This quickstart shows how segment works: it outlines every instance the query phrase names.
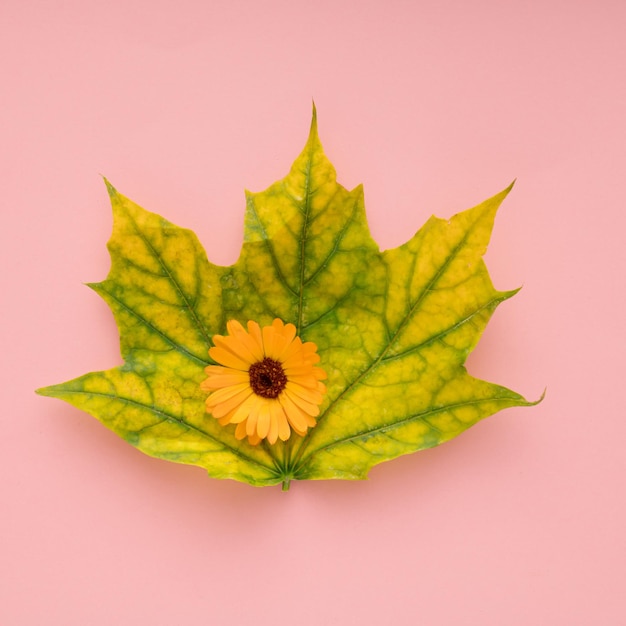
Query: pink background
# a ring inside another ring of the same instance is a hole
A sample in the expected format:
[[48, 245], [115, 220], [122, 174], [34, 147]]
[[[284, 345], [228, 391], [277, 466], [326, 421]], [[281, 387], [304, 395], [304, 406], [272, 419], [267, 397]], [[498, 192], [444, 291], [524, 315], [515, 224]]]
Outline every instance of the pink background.
[[[446, 0], [384, 1], [3, 0], [0, 6], [0, 129], [2, 229], [2, 479], [0, 623], [10, 625], [355, 624], [614, 626], [626, 624], [624, 585], [626, 520], [624, 379], [626, 98], [626, 4], [618, 0], [542, 0], [522, 2]], [[103, 279], [108, 271], [109, 203], [100, 174], [141, 205], [197, 232], [215, 263], [234, 262], [241, 242], [245, 188], [260, 190], [285, 174], [307, 138], [312, 97], [318, 106], [321, 139], [347, 188], [363, 182], [372, 232], [383, 248], [401, 244], [433, 213], [445, 218], [518, 181], [499, 215], [487, 261], [497, 288], [525, 288], [499, 309], [469, 363], [470, 371], [536, 399], [547, 385], [547, 399], [538, 408], [503, 411], [444, 446], [378, 466], [368, 482], [296, 482], [289, 493], [208, 478], [202, 470], [147, 458], [90, 417], [59, 401], [37, 397], [32, 389], [120, 363], [116, 328], [105, 304], [81, 283]]]

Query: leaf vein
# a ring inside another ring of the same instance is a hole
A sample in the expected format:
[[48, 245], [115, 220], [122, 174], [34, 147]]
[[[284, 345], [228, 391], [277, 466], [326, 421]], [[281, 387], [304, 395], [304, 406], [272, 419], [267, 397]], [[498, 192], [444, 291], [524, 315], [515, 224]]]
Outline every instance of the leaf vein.
[[259, 227], [262, 232], [262, 238], [263, 242], [279, 280], [289, 293], [297, 297], [297, 293], [288, 283], [281, 269], [273, 246], [271, 245], [269, 237], [257, 212], [254, 201], [251, 197], [249, 201], [249, 206]]
[[166, 276], [173, 285], [175, 289], [179, 294], [185, 308], [188, 310], [193, 321], [204, 337], [207, 343], [209, 342], [210, 334], [200, 319], [194, 307], [190, 302], [188, 297], [181, 286], [176, 279], [174, 274], [170, 269], [166, 262], [154, 247], [147, 236], [141, 230], [132, 215], [127, 211], [128, 218], [132, 223], [138, 235], [164, 270]]
[[[430, 409], [426, 411], [409, 416], [401, 420], [368, 429], [355, 434], [340, 438], [321, 447], [302, 457], [299, 462], [296, 469], [299, 471], [311, 458], [320, 453], [345, 443], [352, 443], [364, 437], [370, 437], [379, 434], [386, 434], [386, 431], [392, 431], [416, 421], [420, 420], [426, 422], [428, 427], [443, 434], [441, 430], [433, 426], [427, 419], [428, 417], [449, 411], [470, 406], [477, 406], [497, 400], [499, 398], [485, 398], [455, 403]], [[500, 399], [514, 401], [516, 398], [500, 398]]]
[[[119, 402], [146, 410], [156, 415], [160, 418], [159, 422], [149, 425], [149, 427], [154, 427], [163, 422], [167, 421], [175, 423], [179, 426], [186, 428], [226, 449], [236, 456], [245, 461], [256, 465], [276, 475], [275, 468], [266, 465], [258, 460], [246, 455], [236, 448], [196, 426], [159, 408], [147, 405], [135, 400], [106, 393], [78, 390], [80, 391], [62, 391], [57, 395], [73, 395], [79, 393], [83, 393], [90, 396], [100, 397]], [[134, 433], [138, 433], [141, 431], [129, 431]], [[147, 426], [139, 430], [146, 430]]]
[[[111, 292], [104, 287], [105, 283], [101, 283], [96, 286], [105, 293], [123, 309], [134, 317], [169, 344], [177, 351], [195, 361], [202, 366], [206, 366], [209, 362], [209, 361], [198, 356], [191, 352], [181, 345], [177, 343], [161, 330], [155, 326], [135, 310], [130, 307]], [[124, 355], [126, 359], [129, 355]]]
[[326, 269], [330, 261], [337, 253], [339, 246], [352, 224], [358, 205], [358, 200], [355, 199], [351, 213], [339, 231], [335, 241], [334, 245], [327, 256], [323, 260], [316, 269], [303, 284], [303, 288], [313, 281], [322, 271]]
[[[318, 423], [336, 407], [339, 402], [355, 389], [360, 382], [377, 368], [391, 348], [401, 332], [422, 302], [425, 295], [429, 290], [442, 276], [467, 240], [471, 229], [468, 229], [463, 236], [457, 245], [452, 249], [451, 253], [423, 289], [405, 316], [400, 322], [387, 343], [375, 360], [359, 374], [355, 378], [329, 405], [323, 415], [319, 416]], [[298, 451], [295, 462], [300, 463], [305, 461], [310, 455], [315, 453], [315, 450], [307, 456], [305, 453], [311, 441], [311, 435], [308, 435], [304, 440]]]

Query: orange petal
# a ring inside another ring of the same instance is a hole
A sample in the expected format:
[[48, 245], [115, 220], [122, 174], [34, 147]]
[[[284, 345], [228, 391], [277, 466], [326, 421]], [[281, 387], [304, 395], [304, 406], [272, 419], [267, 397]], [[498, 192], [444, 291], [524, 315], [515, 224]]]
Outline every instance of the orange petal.
[[266, 326], [262, 328], [263, 346], [265, 356], [271, 358], [276, 359], [275, 353], [276, 355], [275, 347], [276, 341], [280, 341], [279, 340], [276, 335], [276, 329], [272, 326]]
[[220, 418], [216, 418], [221, 426], [225, 426], [231, 423], [230, 417], [230, 413], [225, 416]]
[[308, 364], [301, 364], [294, 366], [289, 366], [285, 363], [283, 363], [283, 368], [287, 374], [290, 378], [294, 376], [309, 376], [314, 377], [320, 379], [325, 378], [325, 372], [321, 368], [312, 366]]
[[281, 361], [283, 360], [283, 355], [289, 348], [293, 342], [296, 334], [296, 328], [293, 324], [289, 323], [285, 325], [280, 319], [277, 318], [273, 321], [272, 326], [275, 331], [275, 335], [274, 354], [272, 358]]
[[252, 394], [237, 407], [233, 410], [230, 416], [230, 423], [240, 423], [246, 420], [250, 412], [250, 408], [256, 401], [256, 396]]
[[323, 396], [316, 388], [306, 387], [292, 381], [287, 381], [286, 388], [293, 394], [314, 405], [319, 405], [323, 400]]
[[230, 333], [239, 343], [238, 349], [242, 351], [242, 357], [244, 353], [246, 357], [252, 363], [263, 359], [263, 352], [262, 345], [257, 342], [254, 337], [249, 334], [243, 327], [243, 326], [234, 320], [232, 320], [227, 323], [227, 327]]
[[291, 434], [291, 430], [287, 418], [285, 411], [279, 399], [273, 404], [274, 408], [274, 415], [277, 421], [278, 437], [283, 441], [287, 441]]
[[276, 332], [272, 358], [282, 362], [284, 357], [295, 337], [296, 333], [296, 326], [290, 323], [285, 325], [280, 319], [276, 318], [273, 322], [272, 325]]
[[209, 354], [212, 359], [221, 364], [236, 369], [246, 371], [248, 370], [251, 363], [246, 361], [241, 357], [234, 354], [221, 345], [217, 345], [209, 349]]
[[254, 321], [248, 321], [247, 326], [248, 328], [248, 332], [253, 339], [262, 351], [263, 347], [263, 343], [261, 330], [259, 324]]
[[248, 443], [251, 445], [255, 446], [259, 444], [261, 440], [262, 439], [255, 434], [248, 436]]
[[281, 362], [285, 368], [305, 365], [302, 350], [302, 343], [299, 337], [295, 337], [293, 341], [285, 348], [281, 354]]
[[256, 428], [256, 432], [258, 436], [262, 439], [266, 438], [268, 434], [270, 429], [271, 417], [270, 410], [268, 402], [265, 402], [260, 405], [257, 423]]
[[303, 387], [323, 393], [323, 390], [325, 390], [325, 386], [317, 380], [311, 376], [293, 376], [286, 372], [288, 380]]
[[230, 335], [234, 335], [237, 332], [245, 332], [245, 330], [241, 323], [236, 320], [232, 319], [226, 323], [227, 330]]
[[296, 334], [296, 328], [294, 324], [290, 323], [285, 324], [278, 318], [273, 320], [272, 324], [281, 335], [283, 336], [286, 341], [291, 342], [295, 338]]
[[282, 407], [289, 423], [299, 434], [306, 432], [307, 424], [302, 411], [290, 398], [287, 394], [282, 394], [279, 398]]
[[311, 403], [300, 397], [294, 394], [288, 389], [286, 388], [281, 396], [281, 398], [285, 396], [302, 411], [310, 415], [315, 416], [319, 415], [319, 407], [315, 404]]
[[270, 413], [270, 425], [267, 436], [267, 439], [270, 444], [274, 444], [277, 440], [279, 431], [279, 420], [278, 411], [282, 412], [279, 402], [275, 400], [268, 402], [268, 406]]
[[250, 408], [250, 412], [246, 421], [246, 432], [248, 436], [254, 435], [256, 432], [257, 423], [258, 419], [261, 402], [262, 398], [255, 396], [256, 402], [252, 403]]
[[214, 417], [219, 418], [224, 416], [235, 409], [244, 402], [247, 398], [251, 396], [253, 392], [247, 387], [235, 395], [222, 401], [218, 401], [218, 404], [208, 404], [213, 400], [213, 396], [210, 396], [207, 400], [207, 407]]
[[204, 369], [208, 376], [200, 385], [204, 391], [208, 391], [249, 381], [249, 374], [240, 370], [218, 366], [209, 366]]
[[250, 388], [249, 382], [243, 382], [235, 385], [231, 385], [227, 387], [220, 388], [214, 391], [207, 399], [207, 406], [214, 406], [235, 396], [244, 390]]
[[245, 438], [246, 436], [246, 425], [245, 421], [243, 422], [238, 423], [235, 431], [235, 435], [236, 439], [241, 440]]

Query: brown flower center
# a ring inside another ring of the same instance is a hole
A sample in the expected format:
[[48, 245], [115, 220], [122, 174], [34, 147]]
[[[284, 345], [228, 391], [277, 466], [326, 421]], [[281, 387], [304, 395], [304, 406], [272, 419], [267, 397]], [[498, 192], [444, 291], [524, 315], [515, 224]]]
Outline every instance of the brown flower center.
[[287, 377], [280, 363], [270, 358], [266, 357], [262, 361], [252, 364], [249, 369], [249, 377], [251, 387], [254, 393], [262, 397], [274, 399], [279, 396], [285, 387], [287, 382]]

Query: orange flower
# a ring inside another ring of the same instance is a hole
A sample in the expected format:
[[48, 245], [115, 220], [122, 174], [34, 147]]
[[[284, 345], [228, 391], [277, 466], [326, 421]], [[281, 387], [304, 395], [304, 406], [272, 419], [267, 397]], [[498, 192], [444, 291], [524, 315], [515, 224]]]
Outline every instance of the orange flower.
[[314, 365], [320, 360], [314, 342], [303, 343], [296, 335], [296, 328], [292, 323], [285, 324], [278, 318], [262, 329], [256, 321], [248, 321], [246, 330], [239, 322], [232, 320], [227, 323], [228, 336], [215, 335], [213, 339], [214, 347], [209, 349], [209, 356], [220, 365], [211, 365], [205, 368], [208, 378], [201, 383], [202, 390], [210, 394], [206, 401], [207, 411], [223, 425], [236, 424], [235, 437], [240, 440], [247, 437], [250, 444], [256, 445], [264, 438], [272, 445], [279, 439], [288, 441], [292, 430], [303, 437], [315, 423], [326, 388], [321, 380], [327, 377], [323, 369]]

